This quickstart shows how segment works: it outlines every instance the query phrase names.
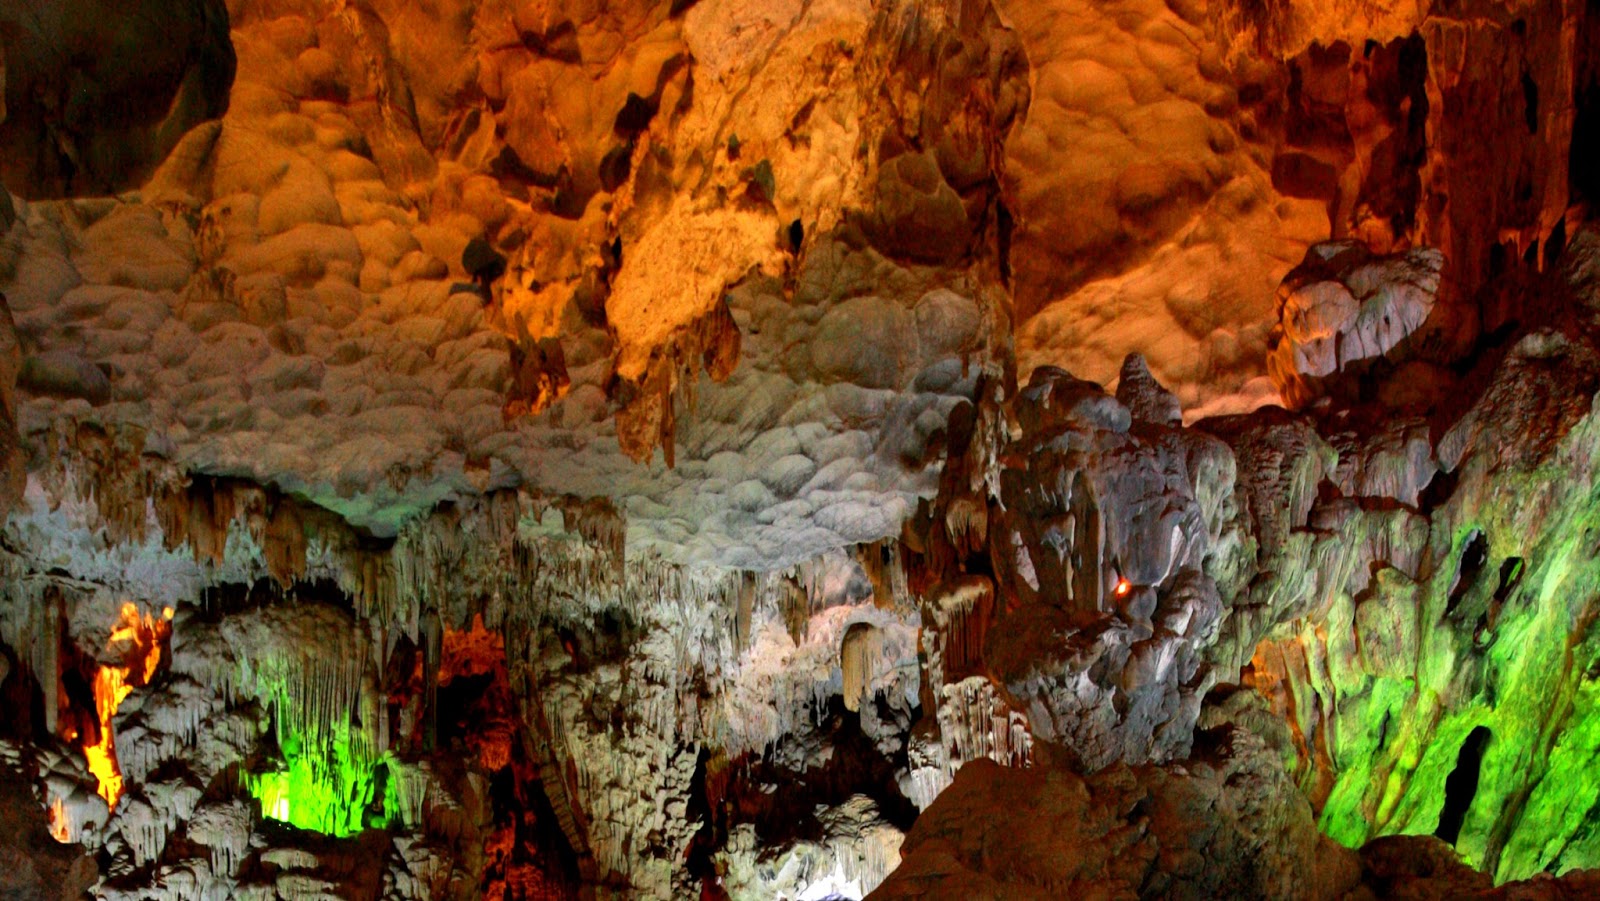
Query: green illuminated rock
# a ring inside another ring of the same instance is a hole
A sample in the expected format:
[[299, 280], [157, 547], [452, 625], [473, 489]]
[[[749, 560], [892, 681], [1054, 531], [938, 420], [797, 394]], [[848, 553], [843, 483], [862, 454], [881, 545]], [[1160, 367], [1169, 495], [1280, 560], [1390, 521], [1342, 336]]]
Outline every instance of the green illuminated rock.
[[339, 746], [331, 758], [303, 754], [289, 758], [286, 769], [245, 776], [245, 787], [260, 802], [262, 815], [302, 828], [341, 837], [357, 834], [368, 828], [388, 828], [391, 823], [400, 823], [399, 802], [389, 768], [388, 756], [375, 760], [353, 759], [347, 752], [349, 746]]
[[[1344, 451], [1334, 478], [1344, 497], [1325, 496], [1286, 539], [1264, 542], [1262, 573], [1245, 600], [1289, 612], [1255, 649], [1255, 684], [1290, 722], [1298, 755], [1293, 769], [1328, 835], [1352, 847], [1392, 834], [1452, 836], [1464, 859], [1501, 882], [1600, 865], [1600, 781], [1593, 778], [1600, 764], [1600, 643], [1592, 626], [1600, 607], [1600, 484], [1595, 449], [1600, 446], [1600, 421], [1590, 406], [1600, 380], [1600, 363], [1592, 349], [1552, 333], [1534, 333], [1516, 345], [1475, 407], [1437, 442], [1437, 492], [1432, 509], [1365, 494], [1356, 485], [1406, 482], [1362, 470], [1389, 464], [1372, 449], [1383, 435]], [[1426, 469], [1409, 480], [1428, 483]]]

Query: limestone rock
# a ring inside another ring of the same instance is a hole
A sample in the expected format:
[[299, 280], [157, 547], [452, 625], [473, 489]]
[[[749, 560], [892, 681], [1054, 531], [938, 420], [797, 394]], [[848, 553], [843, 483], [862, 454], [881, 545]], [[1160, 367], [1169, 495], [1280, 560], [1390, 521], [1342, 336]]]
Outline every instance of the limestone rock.
[[828, 897], [890, 896], [1417, 897], [1583, 893], [1600, 852], [1595, 547], [1600, 244], [1590, 219], [1600, 22], [1582, 3], [1433, 5], [1051, 0], [521, 3], [508, 0], [184, 0], [161, 11], [66, 0], [0, 12], [0, 407], [0, 813], [0, 891], [149, 898]]
[[984, 761], [965, 767], [910, 831], [901, 852], [906, 860], [871, 897], [875, 899], [959, 896], [977, 898], [1044, 898], [1092, 892], [1131, 897], [1340, 897], [1355, 884], [1359, 871], [1352, 854], [1317, 835], [1309, 807], [1290, 785], [1277, 758], [1251, 733], [1224, 726], [1209, 748], [1184, 767], [1116, 767], [1086, 778], [1056, 766], [1009, 770]]
[[1400, 360], [1408, 338], [1422, 328], [1434, 307], [1444, 257], [1436, 250], [1415, 250], [1393, 258], [1374, 258], [1362, 245], [1347, 242], [1315, 245], [1300, 266], [1286, 276], [1279, 290], [1279, 329], [1270, 360], [1271, 374], [1287, 404], [1295, 409], [1324, 394], [1353, 395], [1351, 384], [1377, 360]]
[[66, 351], [52, 351], [44, 354], [30, 355], [23, 360], [17, 380], [18, 386], [28, 392], [67, 398], [80, 398], [94, 404], [103, 404], [111, 399], [111, 384], [105, 372], [79, 355]]
[[[0, 17], [0, 31], [5, 43], [4, 114], [0, 116], [0, 174], [11, 191], [26, 197], [57, 197], [70, 194], [107, 193], [140, 185], [192, 126], [224, 113], [235, 70], [234, 49], [228, 35], [228, 8], [218, 0], [191, 0], [177, 5], [153, 2], [134, 5], [88, 1], [69, 5], [28, 3], [10, 6]], [[76, 62], [70, 69], [61, 67], [58, 54], [69, 54]]]

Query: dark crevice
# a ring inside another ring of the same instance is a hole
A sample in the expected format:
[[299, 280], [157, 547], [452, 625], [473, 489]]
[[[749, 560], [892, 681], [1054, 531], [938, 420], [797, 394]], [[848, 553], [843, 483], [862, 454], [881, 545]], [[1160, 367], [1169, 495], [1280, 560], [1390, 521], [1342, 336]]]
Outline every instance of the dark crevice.
[[1503, 604], [1520, 583], [1525, 569], [1523, 559], [1519, 557], [1509, 557], [1502, 564], [1499, 581], [1494, 598], [1496, 604]]
[[1446, 779], [1444, 803], [1435, 836], [1451, 845], [1455, 845], [1466, 816], [1478, 790], [1482, 759], [1493, 733], [1487, 727], [1479, 726], [1473, 729], [1461, 746], [1455, 767]]
[[1479, 583], [1488, 555], [1488, 542], [1482, 531], [1474, 531], [1463, 548], [1454, 585], [1450, 592], [1445, 611], [1446, 616], [1454, 613], [1462, 600]]
[[200, 602], [193, 615], [198, 621], [216, 623], [231, 614], [274, 605], [290, 600], [324, 603], [352, 614], [356, 613], [354, 599], [345, 593], [334, 580], [324, 578], [296, 581], [286, 589], [275, 578], [263, 577], [251, 583], [226, 582], [202, 588]]
[[1418, 497], [1418, 510], [1425, 515], [1431, 514], [1451, 498], [1459, 480], [1458, 474], [1441, 469], [1436, 471]]
[[618, 136], [629, 140], [646, 130], [657, 111], [655, 102], [630, 91], [622, 108], [615, 117], [614, 130]]
[[597, 615], [593, 626], [558, 624], [553, 631], [572, 661], [570, 672], [580, 675], [588, 673], [605, 664], [620, 664], [627, 660], [630, 648], [643, 639], [645, 629], [629, 613], [613, 608], [607, 608]]
[[1523, 72], [1521, 79], [1521, 85], [1524, 101], [1524, 109], [1525, 123], [1530, 134], [1537, 134], [1538, 130], [1539, 106], [1539, 95], [1537, 83], [1533, 79], [1529, 73]]
[[726, 816], [718, 817], [708, 792], [708, 766], [710, 762], [710, 751], [703, 745], [699, 752], [688, 795], [685, 818], [689, 823], [700, 822], [701, 826], [691, 840], [687, 853], [686, 868], [692, 878], [704, 886], [716, 885], [718, 878], [714, 856], [717, 850], [726, 844]]
[[[823, 840], [823, 824], [817, 819], [817, 809], [838, 806], [859, 793], [873, 799], [883, 819], [902, 830], [908, 830], [917, 817], [917, 808], [899, 789], [896, 773], [907, 768], [905, 749], [886, 756], [860, 728], [860, 714], [846, 710], [841, 696], [835, 695], [827, 702], [825, 720], [818, 738], [835, 750], [823, 764], [796, 771], [775, 761], [790, 756], [779, 752], [749, 761], [728, 781], [724, 830], [743, 822], [753, 823], [762, 846], [780, 846], [796, 840]], [[783, 791], [764, 791], [763, 786], [783, 786]], [[908, 722], [917, 719], [918, 710], [911, 710]], [[877, 703], [882, 714], [880, 697], [862, 703]]]

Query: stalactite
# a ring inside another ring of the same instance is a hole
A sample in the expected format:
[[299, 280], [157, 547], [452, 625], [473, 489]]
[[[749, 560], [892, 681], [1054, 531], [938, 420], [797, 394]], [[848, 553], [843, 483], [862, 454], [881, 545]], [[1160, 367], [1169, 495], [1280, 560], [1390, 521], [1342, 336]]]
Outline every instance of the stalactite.
[[594, 498], [580, 499], [565, 495], [560, 503], [567, 531], [578, 534], [589, 544], [611, 559], [619, 576], [625, 561], [626, 537], [626, 522], [609, 498]]
[[679, 329], [651, 354], [642, 377], [636, 382], [617, 382], [611, 390], [613, 399], [622, 402], [616, 417], [618, 441], [624, 453], [636, 461], [645, 461], [658, 445], [663, 448], [669, 469], [674, 463], [675, 399], [683, 391], [687, 405], [692, 402], [693, 381], [702, 368], [717, 383], [731, 375], [738, 362], [742, 338], [725, 297], [719, 297], [708, 311]]
[[873, 668], [882, 651], [882, 643], [880, 634], [876, 627], [866, 623], [855, 623], [846, 630], [840, 650], [840, 664], [843, 676], [843, 701], [847, 709], [853, 712], [859, 711], [864, 698], [868, 697], [868, 688], [874, 676]]
[[49, 463], [39, 474], [40, 482], [52, 504], [57, 504], [69, 494], [93, 507], [112, 542], [143, 540], [147, 518], [146, 501], [151, 491], [150, 463], [144, 456], [146, 432], [137, 426], [105, 426], [89, 422], [74, 422], [62, 421], [44, 436]]
[[943, 687], [938, 715], [940, 728], [948, 747], [952, 772], [966, 762], [985, 757], [1006, 766], [1028, 766], [1031, 760], [1032, 740], [1026, 717], [1009, 709], [985, 677], [976, 676]]
[[61, 592], [53, 586], [45, 589], [42, 622], [42, 633], [34, 646], [32, 669], [44, 692], [44, 710], [45, 728], [48, 733], [55, 734], [58, 724], [59, 704], [61, 626], [63, 619], [61, 607]]
[[249, 808], [244, 802], [235, 801], [222, 804], [206, 805], [185, 825], [188, 837], [210, 850], [213, 873], [229, 878], [237, 873], [248, 852], [253, 823]]
[[924, 642], [930, 654], [930, 675], [944, 681], [958, 681], [982, 669], [984, 644], [994, 613], [994, 586], [986, 577], [970, 576], [948, 585], [937, 586], [926, 603]]

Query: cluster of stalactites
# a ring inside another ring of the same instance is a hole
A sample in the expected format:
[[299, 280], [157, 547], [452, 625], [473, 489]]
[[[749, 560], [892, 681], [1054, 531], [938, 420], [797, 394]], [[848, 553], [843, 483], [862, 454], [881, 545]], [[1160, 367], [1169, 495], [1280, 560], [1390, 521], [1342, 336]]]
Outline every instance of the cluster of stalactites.
[[[51, 790], [47, 803], [51, 834], [63, 842], [82, 839], [87, 819], [102, 819], [107, 812], [115, 810], [123, 795], [124, 778], [117, 754], [116, 716], [123, 701], [137, 688], [149, 683], [161, 665], [171, 631], [172, 608], [150, 613], [128, 600], [117, 606], [117, 620], [107, 625], [96, 656], [76, 665], [67, 624], [80, 617], [79, 605], [94, 606], [84, 587], [52, 575], [30, 572], [21, 559], [8, 554], [0, 558], [5, 575], [0, 593], [0, 641], [17, 651], [19, 661], [41, 690], [44, 731], [61, 738], [79, 753], [105, 809], [84, 815], [80, 798], [69, 803], [62, 791]], [[64, 667], [93, 667], [85, 671], [92, 709], [73, 709], [63, 687]]]
[[[57, 582], [41, 574], [31, 572], [23, 559], [10, 554], [0, 554], [0, 611], [0, 640], [15, 651], [19, 659], [33, 674], [58, 673], [64, 621], [63, 589]], [[59, 700], [57, 679], [37, 679], [44, 693], [43, 711], [46, 731], [55, 733]]]
[[[285, 587], [307, 578], [330, 577], [352, 598], [358, 614], [395, 625], [415, 641], [425, 612], [434, 610], [464, 623], [464, 608], [485, 596], [503, 606], [533, 566], [557, 565], [588, 584], [623, 588], [626, 522], [607, 498], [547, 497], [513, 488], [458, 499], [413, 518], [392, 540], [378, 539], [350, 526], [336, 514], [254, 482], [182, 472], [152, 448], [157, 444], [140, 428], [65, 423], [45, 436], [51, 462], [38, 477], [52, 508], [68, 497], [77, 500], [111, 544], [142, 541], [155, 528], [168, 550], [189, 549], [196, 562], [218, 568], [233, 554], [248, 555], [250, 564]], [[558, 511], [572, 543], [553, 539], [538, 526], [550, 510]], [[496, 626], [505, 611], [491, 607], [489, 621]], [[578, 545], [536, 550], [529, 556], [530, 545]], [[524, 540], [530, 522], [540, 538]]]

